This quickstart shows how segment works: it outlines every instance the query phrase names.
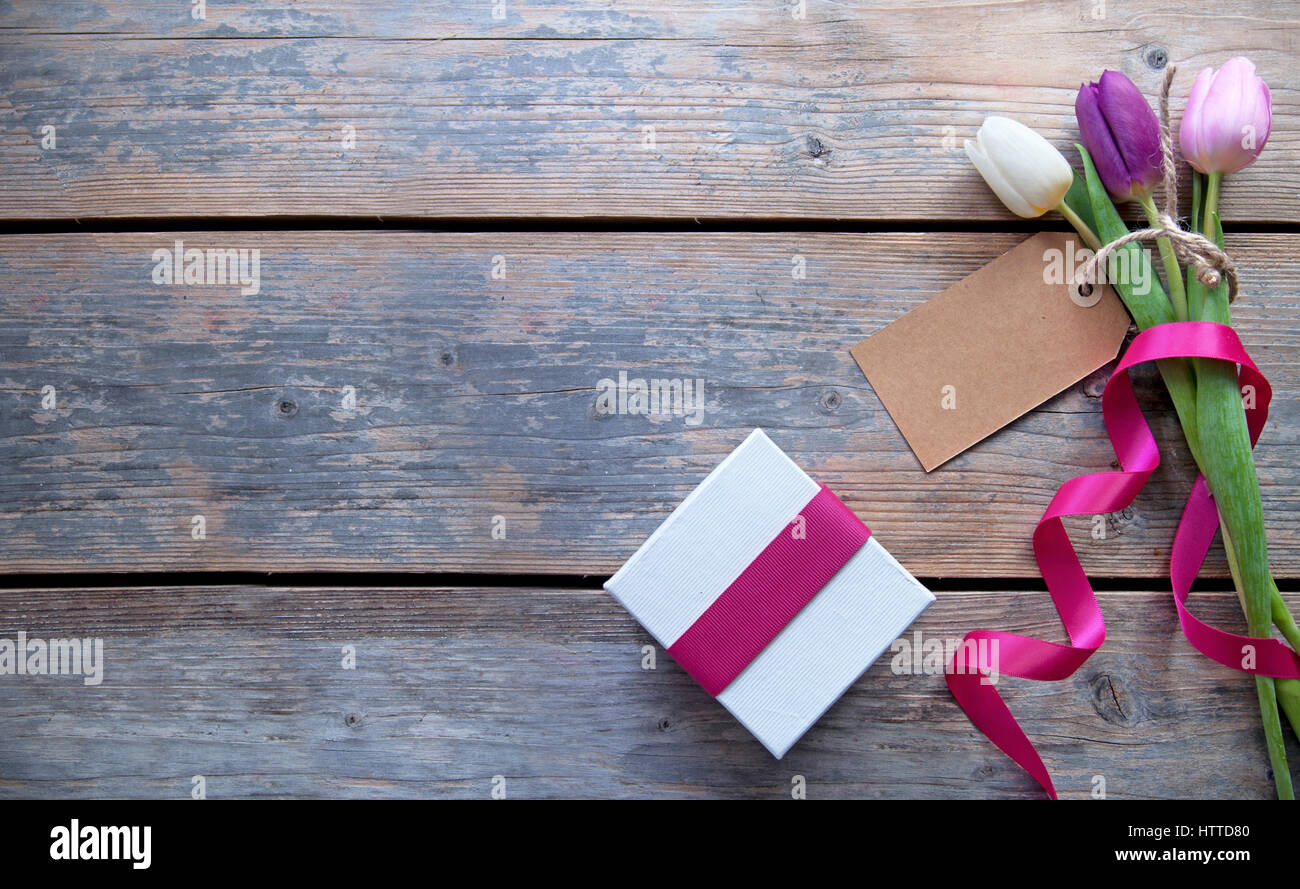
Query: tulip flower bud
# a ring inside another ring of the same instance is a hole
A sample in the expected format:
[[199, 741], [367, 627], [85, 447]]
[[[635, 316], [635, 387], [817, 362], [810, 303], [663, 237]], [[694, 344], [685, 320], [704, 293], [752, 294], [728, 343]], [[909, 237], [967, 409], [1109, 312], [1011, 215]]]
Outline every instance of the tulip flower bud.
[[1162, 179], [1163, 158], [1159, 122], [1138, 87], [1121, 72], [1105, 70], [1098, 82], [1082, 84], [1074, 105], [1082, 143], [1091, 156], [1099, 176], [1115, 202], [1128, 201], [1150, 193], [1151, 188]]
[[1179, 141], [1182, 154], [1193, 167], [1203, 173], [1232, 173], [1252, 163], [1262, 150], [1271, 131], [1271, 96], [1267, 84], [1255, 74], [1255, 64], [1247, 58], [1237, 57], [1228, 61], [1216, 71], [1208, 67], [1200, 72], [1190, 92], [1180, 127]]
[[989, 116], [983, 123], [974, 142], [966, 140], [964, 144], [967, 155], [998, 198], [1014, 213], [1025, 218], [1037, 217], [1060, 204], [1073, 181], [1073, 171], [1061, 153], [1039, 134], [1019, 122], [999, 116]]

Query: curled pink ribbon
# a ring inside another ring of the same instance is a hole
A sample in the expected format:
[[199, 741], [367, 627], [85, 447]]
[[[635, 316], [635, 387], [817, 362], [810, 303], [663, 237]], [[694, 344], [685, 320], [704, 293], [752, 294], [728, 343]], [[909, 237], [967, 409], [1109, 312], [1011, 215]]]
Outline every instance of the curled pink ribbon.
[[[1033, 548], [1038, 565], [1070, 639], [1069, 645], [991, 630], [968, 632], [946, 673], [950, 690], [977, 728], [1038, 781], [1053, 800], [1057, 792], [1039, 755], [992, 684], [980, 672], [974, 655], [980, 640], [996, 640], [1000, 657], [996, 669], [1002, 674], [1037, 680], [1061, 680], [1073, 674], [1105, 641], [1104, 617], [1060, 518], [1064, 516], [1111, 513], [1129, 506], [1159, 463], [1159, 449], [1138, 405], [1128, 375], [1129, 368], [1148, 361], [1190, 357], [1222, 360], [1240, 364], [1239, 383], [1254, 388], [1257, 400], [1246, 412], [1252, 447], [1266, 422], [1272, 390], [1230, 326], [1207, 322], [1176, 322], [1149, 328], [1136, 336], [1108, 382], [1102, 397], [1103, 417], [1122, 470], [1078, 476], [1060, 487], [1033, 532]], [[1194, 648], [1219, 663], [1249, 674], [1300, 679], [1300, 657], [1280, 640], [1237, 635], [1212, 627], [1191, 614], [1184, 604], [1219, 525], [1217, 510], [1204, 478], [1198, 475], [1177, 528], [1171, 554], [1171, 585], [1182, 631]], [[1255, 666], [1246, 668], [1247, 654], [1253, 656]]]

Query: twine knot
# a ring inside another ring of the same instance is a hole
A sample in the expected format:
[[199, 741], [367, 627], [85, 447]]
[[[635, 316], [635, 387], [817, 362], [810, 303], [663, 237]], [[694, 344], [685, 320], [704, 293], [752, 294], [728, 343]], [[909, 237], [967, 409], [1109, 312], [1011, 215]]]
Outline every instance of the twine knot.
[[1202, 234], [1182, 229], [1177, 220], [1177, 170], [1175, 165], [1169, 115], [1169, 94], [1176, 67], [1172, 64], [1167, 67], [1160, 95], [1160, 118], [1164, 204], [1156, 219], [1157, 225], [1128, 233], [1102, 246], [1079, 270], [1075, 280], [1080, 283], [1090, 283], [1097, 280], [1097, 267], [1110, 268], [1105, 265], [1115, 252], [1128, 244], [1166, 239], [1180, 263], [1194, 269], [1197, 279], [1207, 287], [1213, 289], [1226, 279], [1228, 286], [1229, 302], [1235, 300], [1238, 290], [1236, 266], [1230, 256]]

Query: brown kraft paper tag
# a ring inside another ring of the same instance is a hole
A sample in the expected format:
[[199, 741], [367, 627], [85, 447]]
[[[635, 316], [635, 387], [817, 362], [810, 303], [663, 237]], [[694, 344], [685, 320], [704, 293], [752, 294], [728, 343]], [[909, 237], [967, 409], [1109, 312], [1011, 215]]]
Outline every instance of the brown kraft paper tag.
[[1131, 321], [1124, 306], [1109, 285], [1083, 296], [1071, 281], [1089, 255], [1075, 235], [1060, 232], [1037, 234], [854, 346], [851, 352], [927, 473], [1096, 370], [1116, 356]]

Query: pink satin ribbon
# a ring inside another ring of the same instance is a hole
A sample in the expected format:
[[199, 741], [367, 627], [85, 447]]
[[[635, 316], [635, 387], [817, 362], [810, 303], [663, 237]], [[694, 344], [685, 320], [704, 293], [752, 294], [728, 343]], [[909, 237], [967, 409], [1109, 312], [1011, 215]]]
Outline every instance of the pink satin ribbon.
[[[964, 640], [998, 640], [998, 673], [1037, 680], [1061, 680], [1073, 674], [1102, 644], [1106, 635], [1103, 615], [1061, 520], [1063, 516], [1116, 512], [1130, 504], [1159, 463], [1158, 447], [1140, 410], [1127, 371], [1136, 364], [1168, 358], [1194, 357], [1229, 361], [1240, 365], [1239, 383], [1254, 387], [1255, 405], [1246, 411], [1252, 447], [1266, 422], [1271, 389], [1230, 326], [1204, 322], [1176, 322], [1153, 327], [1137, 335], [1121, 360], [1102, 395], [1103, 417], [1122, 470], [1075, 477], [1060, 487], [1034, 531], [1034, 554], [1071, 643], [1067, 645], [987, 629], [969, 632]], [[1184, 604], [1219, 525], [1217, 511], [1204, 478], [1197, 476], [1176, 532], [1171, 554], [1171, 585], [1182, 631], [1194, 648], [1219, 663], [1247, 673], [1277, 677], [1300, 678], [1300, 658], [1280, 640], [1236, 635], [1210, 626], [1192, 615]], [[977, 728], [1031, 775], [1054, 800], [1057, 794], [1042, 760], [992, 684], [987, 683], [968, 654], [975, 646], [964, 644], [958, 647], [946, 678], [951, 691]], [[1253, 647], [1254, 668], [1244, 667], [1248, 646]]]
[[867, 541], [871, 530], [823, 484], [819, 491], [667, 651], [714, 698], [725, 689]]

